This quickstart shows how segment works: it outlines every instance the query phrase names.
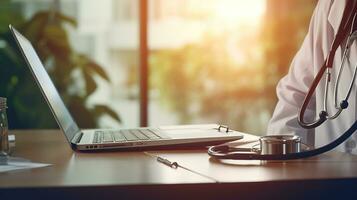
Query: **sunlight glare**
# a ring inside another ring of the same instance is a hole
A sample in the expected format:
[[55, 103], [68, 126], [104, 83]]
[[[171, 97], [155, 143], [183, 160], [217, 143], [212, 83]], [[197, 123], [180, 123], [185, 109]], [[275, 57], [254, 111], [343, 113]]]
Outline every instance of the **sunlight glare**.
[[245, 0], [221, 0], [217, 1], [213, 9], [216, 19], [230, 25], [235, 24], [252, 24], [258, 23], [265, 12], [266, 6], [266, 0], [249, 0], [251, 1]]

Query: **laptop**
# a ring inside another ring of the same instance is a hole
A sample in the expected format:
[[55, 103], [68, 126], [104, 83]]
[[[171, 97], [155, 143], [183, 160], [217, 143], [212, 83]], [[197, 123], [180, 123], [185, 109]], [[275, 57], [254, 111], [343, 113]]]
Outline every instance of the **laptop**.
[[9, 25], [11, 31], [33, 76], [37, 83], [61, 130], [70, 144], [73, 150], [86, 151], [113, 149], [153, 149], [165, 147], [169, 148], [179, 146], [183, 147], [194, 146], [204, 146], [222, 143], [235, 140], [242, 139], [243, 135], [239, 132], [227, 129], [229, 127], [223, 127], [216, 124], [186, 125], [157, 127], [143, 127], [131, 129], [87, 129], [81, 130], [66, 107], [53, 83], [38, 56], [35, 50], [29, 41], [13, 27]]

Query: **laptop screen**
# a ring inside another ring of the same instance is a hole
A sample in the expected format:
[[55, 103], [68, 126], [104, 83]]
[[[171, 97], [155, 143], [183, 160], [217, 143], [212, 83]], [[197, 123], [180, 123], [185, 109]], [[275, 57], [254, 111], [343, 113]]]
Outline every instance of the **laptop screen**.
[[40, 89], [50, 107], [53, 114], [57, 122], [62, 130], [65, 134], [69, 143], [76, 133], [80, 131], [78, 127], [62, 100], [58, 92], [50, 78], [48, 74], [33, 47], [29, 41], [15, 29], [10, 26], [10, 28], [23, 54]]

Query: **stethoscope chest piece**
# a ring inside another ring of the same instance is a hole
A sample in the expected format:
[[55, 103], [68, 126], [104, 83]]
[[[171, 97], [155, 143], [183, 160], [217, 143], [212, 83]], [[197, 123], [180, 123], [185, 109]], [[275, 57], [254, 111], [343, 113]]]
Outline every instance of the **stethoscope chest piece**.
[[266, 136], [259, 137], [259, 143], [249, 148], [231, 147], [228, 145], [223, 145], [213, 146], [208, 149], [208, 154], [216, 158], [223, 159], [253, 160], [276, 160], [295, 159], [300, 157], [301, 149], [301, 138], [296, 135], [270, 135]]
[[281, 155], [293, 153], [299, 153], [301, 150], [301, 139], [299, 136], [295, 135], [267, 135], [269, 136], [264, 136], [259, 138], [260, 148], [260, 155]]

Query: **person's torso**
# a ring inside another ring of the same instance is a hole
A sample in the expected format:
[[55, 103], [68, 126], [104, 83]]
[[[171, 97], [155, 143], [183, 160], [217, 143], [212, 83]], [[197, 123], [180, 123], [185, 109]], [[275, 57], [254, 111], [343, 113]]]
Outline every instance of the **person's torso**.
[[[315, 146], [318, 147], [329, 143], [350, 128], [357, 118], [357, 112], [356, 108], [357, 100], [356, 96], [357, 94], [357, 84], [355, 81], [349, 100], [349, 105], [347, 109], [343, 110], [339, 117], [333, 120], [328, 120], [321, 126], [315, 130]], [[328, 17], [328, 22], [330, 25], [321, 38], [322, 47], [321, 51], [323, 55], [323, 59], [314, 59], [314, 73], [316, 75], [322, 65], [330, 50], [331, 45], [338, 29], [339, 24], [338, 22], [342, 15], [344, 6], [340, 4], [338, 6], [335, 1], [331, 7]], [[341, 75], [338, 92], [337, 104], [339, 104], [345, 97], [350, 85], [353, 75], [354, 69], [357, 64], [357, 40], [351, 45], [351, 50], [344, 64], [344, 69]], [[334, 89], [336, 82], [338, 73], [342, 60], [344, 48], [346, 46], [342, 45], [336, 52], [331, 76], [331, 80], [328, 91], [327, 105], [328, 113], [331, 115], [337, 111], [335, 107], [334, 96]], [[316, 93], [316, 114], [318, 115], [321, 110], [323, 110], [324, 104], [325, 77], [318, 87]], [[341, 151], [351, 152], [357, 154], [357, 134], [354, 134], [348, 141], [336, 148]]]

